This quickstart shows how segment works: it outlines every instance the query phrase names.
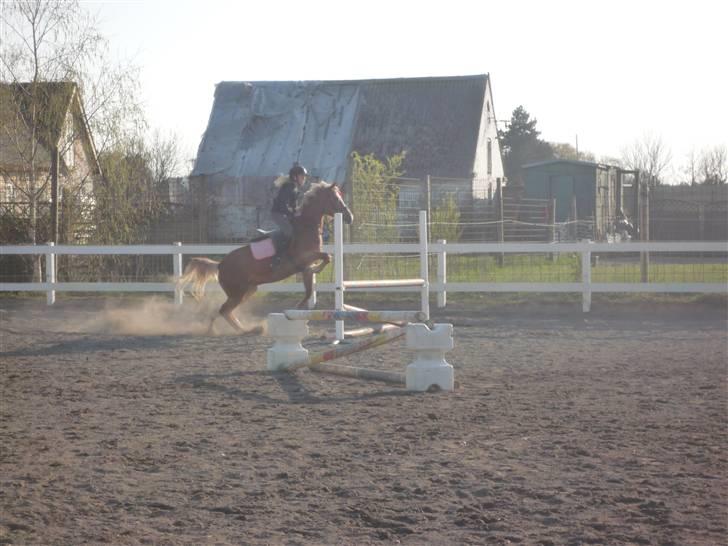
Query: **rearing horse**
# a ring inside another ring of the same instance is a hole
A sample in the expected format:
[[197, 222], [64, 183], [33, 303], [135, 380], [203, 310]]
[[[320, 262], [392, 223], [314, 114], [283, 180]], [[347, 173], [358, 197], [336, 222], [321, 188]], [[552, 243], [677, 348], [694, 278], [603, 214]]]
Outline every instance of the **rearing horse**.
[[[322, 182], [313, 185], [305, 194], [301, 206], [292, 220], [294, 235], [286, 253], [276, 268], [271, 269], [271, 258], [255, 259], [248, 244], [229, 253], [219, 262], [206, 258], [194, 258], [189, 262], [177, 284], [178, 289], [183, 289], [189, 283], [193, 284], [193, 295], [197, 300], [203, 295], [205, 283], [216, 277], [227, 298], [218, 311], [232, 327], [240, 333], [248, 332], [233, 314], [234, 310], [256, 292], [258, 285], [280, 281], [298, 272], [302, 272], [306, 296], [298, 303], [298, 308], [307, 307], [313, 292], [313, 275], [320, 272], [331, 260], [330, 256], [322, 251], [322, 233], [324, 217], [342, 213], [345, 223], [352, 224], [353, 216], [343, 199], [338, 185]], [[209, 332], [212, 332], [217, 315], [210, 320]]]

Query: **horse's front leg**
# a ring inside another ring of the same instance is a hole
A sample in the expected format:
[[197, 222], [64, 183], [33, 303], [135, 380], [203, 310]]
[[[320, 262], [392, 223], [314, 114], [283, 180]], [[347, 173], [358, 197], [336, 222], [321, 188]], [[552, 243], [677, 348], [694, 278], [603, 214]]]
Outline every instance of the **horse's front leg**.
[[314, 274], [311, 268], [306, 268], [302, 273], [303, 280], [305, 291], [305, 295], [303, 299], [298, 303], [297, 308], [300, 309], [311, 309], [314, 307], [314, 303], [312, 299], [313, 291], [313, 280]]
[[[312, 259], [308, 268], [312, 274], [318, 274], [329, 264], [331, 260], [331, 256], [326, 253], [320, 252], [315, 255], [313, 261]], [[315, 266], [316, 262], [321, 262], [316, 265]]]
[[331, 259], [330, 255], [322, 252], [317, 252], [302, 271], [303, 280], [305, 291], [305, 295], [296, 308], [303, 309], [312, 309], [316, 303], [312, 300], [313, 292], [313, 276], [321, 271], [330, 263]]

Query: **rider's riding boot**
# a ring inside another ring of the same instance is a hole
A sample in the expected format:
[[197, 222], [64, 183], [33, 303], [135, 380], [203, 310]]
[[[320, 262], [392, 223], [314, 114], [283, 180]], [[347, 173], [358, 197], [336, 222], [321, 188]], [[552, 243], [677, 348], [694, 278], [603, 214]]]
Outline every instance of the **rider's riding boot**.
[[273, 270], [277, 268], [280, 264], [282, 257], [282, 253], [283, 252], [279, 251], [272, 257], [271, 262], [271, 269]]

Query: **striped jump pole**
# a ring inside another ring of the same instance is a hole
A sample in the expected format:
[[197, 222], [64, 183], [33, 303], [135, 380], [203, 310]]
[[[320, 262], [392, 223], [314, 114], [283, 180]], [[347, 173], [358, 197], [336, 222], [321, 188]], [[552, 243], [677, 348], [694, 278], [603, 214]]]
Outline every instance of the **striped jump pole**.
[[345, 345], [337, 345], [330, 349], [323, 351], [309, 353], [308, 358], [291, 363], [286, 369], [291, 370], [318, 365], [317, 371], [325, 371], [326, 366], [324, 363], [365, 350], [380, 346], [405, 336], [407, 330], [400, 328], [396, 328], [376, 335], [369, 338]]
[[420, 311], [351, 311], [345, 310], [341, 311], [335, 310], [287, 310], [283, 312], [287, 319], [292, 320], [328, 321], [335, 320], [354, 320], [364, 322], [426, 322], [426, 314]]
[[[353, 329], [345, 330], [345, 338], [348, 339], [378, 334], [391, 329], [401, 328], [407, 325], [404, 323], [385, 323], [383, 324], [376, 324], [372, 326], [361, 327]], [[319, 339], [326, 340], [335, 341], [335, 332], [329, 332], [331, 333], [326, 333], [320, 336]]]
[[308, 367], [314, 372], [366, 380], [374, 380], [404, 386], [406, 385], [406, 374], [402, 373], [356, 367], [342, 365], [330, 363], [324, 364], [313, 364]]
[[[344, 331], [344, 338], [350, 338], [359, 337], [367, 335], [371, 335], [376, 333], [380, 333], [386, 329], [391, 328], [387, 323], [382, 325], [362, 327]], [[344, 303], [342, 308], [347, 311], [367, 312], [368, 310]], [[336, 341], [335, 332], [333, 336], [327, 336], [327, 339], [332, 339]], [[402, 326], [405, 324], [397, 324], [397, 326]]]

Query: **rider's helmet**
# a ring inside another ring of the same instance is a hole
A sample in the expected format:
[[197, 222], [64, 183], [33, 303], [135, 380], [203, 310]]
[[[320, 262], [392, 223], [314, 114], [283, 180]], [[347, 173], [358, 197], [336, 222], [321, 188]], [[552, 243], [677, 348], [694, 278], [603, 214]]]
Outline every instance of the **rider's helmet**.
[[308, 174], [307, 170], [302, 166], [297, 163], [295, 163], [289, 172], [289, 177], [294, 180], [296, 176], [301, 175], [307, 176]]

